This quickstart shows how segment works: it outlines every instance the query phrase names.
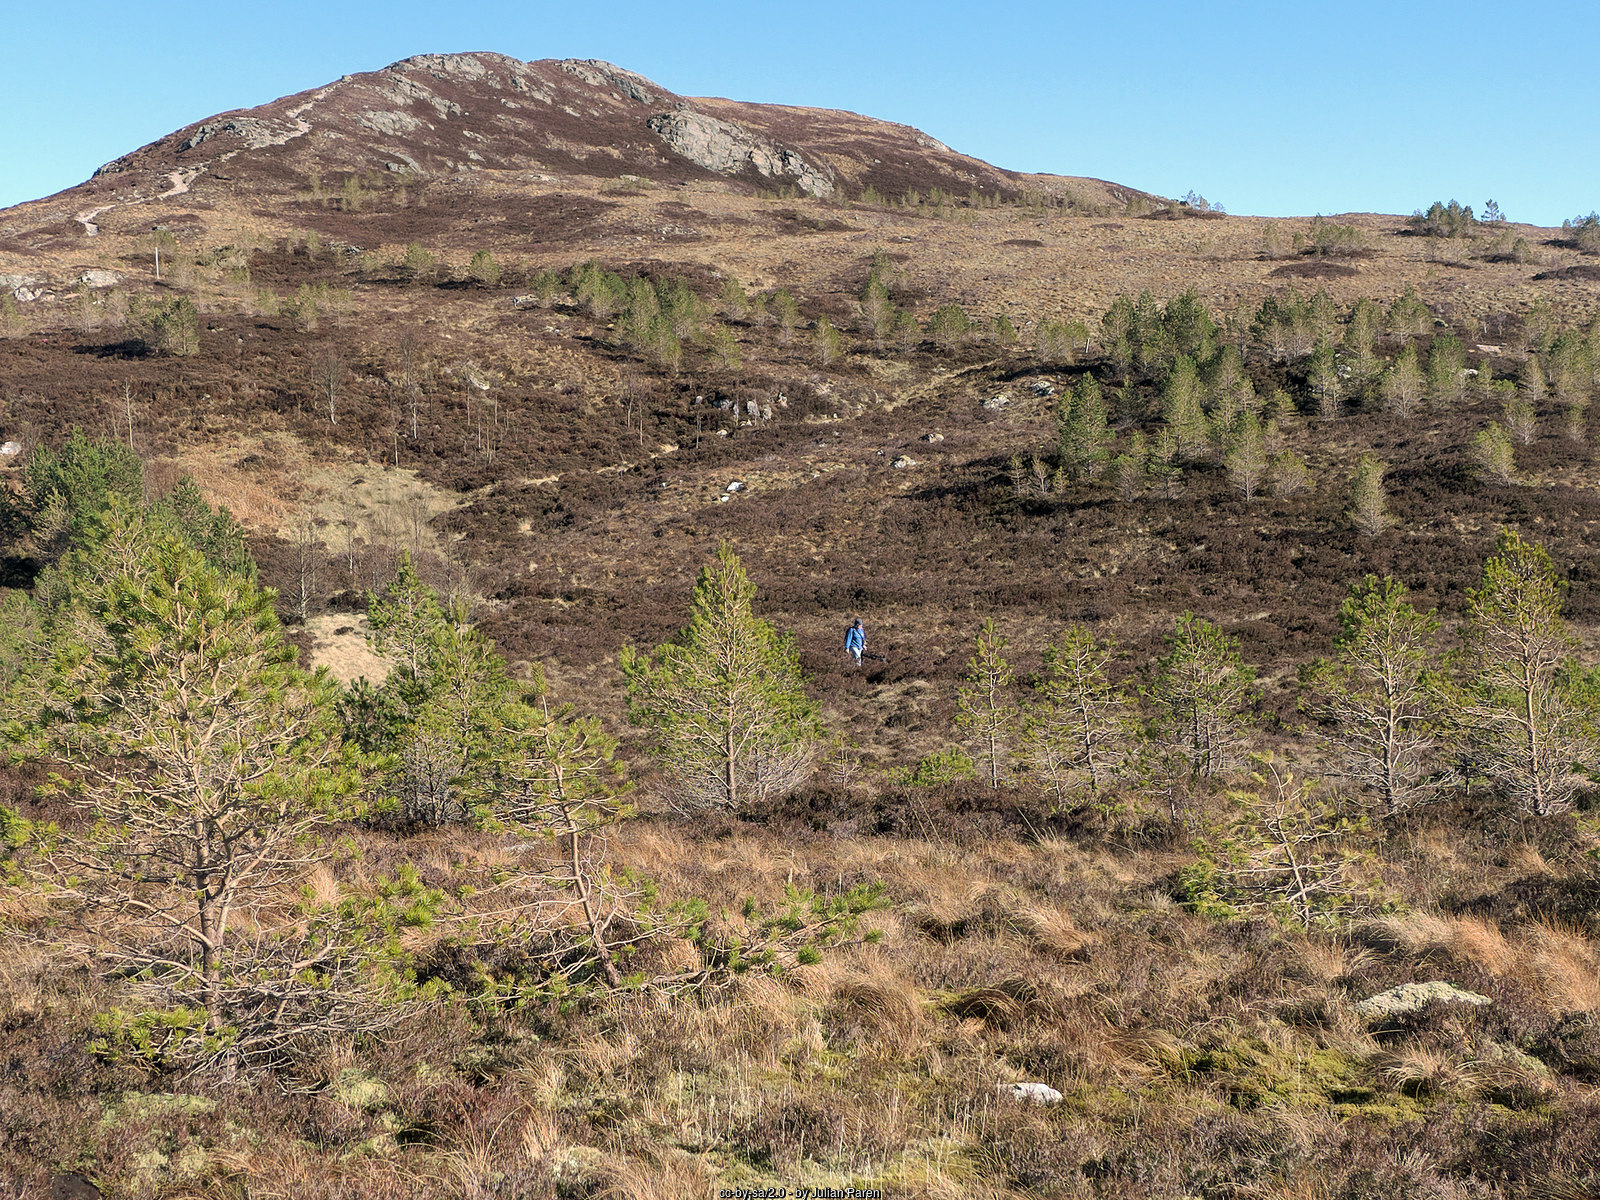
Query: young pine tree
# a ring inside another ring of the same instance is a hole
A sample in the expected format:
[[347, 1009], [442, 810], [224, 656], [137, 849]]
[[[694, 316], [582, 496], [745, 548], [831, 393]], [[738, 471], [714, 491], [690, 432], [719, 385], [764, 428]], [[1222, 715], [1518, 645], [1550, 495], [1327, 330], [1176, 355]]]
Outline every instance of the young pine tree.
[[1434, 338], [1429, 350], [1426, 372], [1426, 387], [1430, 404], [1436, 411], [1452, 411], [1460, 405], [1465, 393], [1465, 352], [1462, 343], [1452, 335], [1440, 334]]
[[1086, 374], [1080, 378], [1071, 393], [1063, 398], [1058, 415], [1058, 454], [1061, 467], [1072, 481], [1098, 477], [1106, 457], [1106, 445], [1111, 436], [1102, 391], [1094, 376]]
[[[274, 920], [274, 908], [314, 854], [307, 841], [337, 818], [356, 781], [331, 702], [337, 689], [326, 674], [301, 671], [273, 613], [272, 594], [247, 577], [220, 572], [180, 538], [155, 534], [139, 509], [114, 507], [99, 545], [72, 553], [57, 582], [63, 601], [44, 617], [42, 648], [8, 697], [4, 737], [24, 753], [69, 767], [76, 778], [51, 785], [83, 819], [65, 825], [52, 859], [60, 886], [93, 936], [93, 953], [165, 1015], [203, 1014], [199, 1027], [178, 1023], [166, 1031], [186, 1061], [235, 1061], [269, 1041], [279, 1047], [301, 1017], [309, 1030], [328, 963], [313, 952], [292, 968], [305, 931]], [[262, 1008], [263, 994], [282, 999]]]
[[1024, 707], [1022, 745], [1029, 766], [1053, 791], [1058, 803], [1065, 803], [1079, 787], [1097, 793], [1116, 779], [1128, 760], [1134, 737], [1133, 719], [1124, 693], [1106, 679], [1106, 666], [1115, 647], [1111, 641], [1098, 641], [1088, 629], [1076, 626], [1065, 629], [1045, 651], [1043, 669], [1034, 686], [1034, 699]]
[[1366, 536], [1375, 536], [1394, 523], [1387, 509], [1387, 494], [1382, 482], [1388, 466], [1371, 455], [1363, 455], [1359, 461], [1351, 483], [1351, 504], [1348, 515], [1353, 526]]
[[1269, 475], [1273, 494], [1281, 498], [1291, 497], [1309, 489], [1312, 483], [1310, 470], [1304, 458], [1293, 451], [1285, 449], [1273, 458]]
[[1436, 641], [1438, 622], [1432, 613], [1418, 613], [1410, 602], [1405, 587], [1396, 580], [1369, 575], [1353, 587], [1341, 607], [1333, 658], [1317, 660], [1301, 674], [1308, 693], [1307, 707], [1320, 722], [1320, 732], [1336, 752], [1342, 776], [1374, 796], [1386, 815], [1394, 816], [1429, 799], [1437, 784], [1434, 761], [1443, 706], [1442, 679], [1435, 668], [1440, 656]]
[[1317, 408], [1318, 415], [1326, 419], [1334, 419], [1340, 415], [1343, 395], [1343, 382], [1338, 373], [1334, 351], [1330, 343], [1325, 338], [1316, 345], [1309, 361], [1308, 374], [1308, 386]]
[[1380, 386], [1384, 411], [1403, 418], [1409, 418], [1414, 415], [1424, 392], [1425, 381], [1417, 359], [1415, 348], [1408, 344], [1400, 352], [1383, 377]]
[[1201, 402], [1202, 387], [1194, 362], [1186, 355], [1179, 355], [1168, 374], [1162, 395], [1163, 417], [1167, 428], [1171, 430], [1176, 444], [1176, 456], [1180, 459], [1192, 459], [1204, 453], [1208, 442], [1208, 428]]
[[1473, 457], [1482, 478], [1492, 483], [1507, 484], [1515, 481], [1515, 454], [1513, 442], [1505, 427], [1498, 423], [1491, 423], [1473, 439]]
[[1472, 769], [1525, 811], [1542, 817], [1565, 809], [1577, 788], [1577, 770], [1593, 771], [1597, 753], [1593, 722], [1564, 671], [1576, 644], [1561, 614], [1565, 587], [1544, 548], [1504, 530], [1484, 568], [1480, 587], [1470, 591], [1464, 639], [1469, 653], [1470, 671], [1460, 712], [1463, 756]]
[[501, 711], [511, 692], [504, 663], [489, 639], [472, 627], [463, 604], [445, 609], [419, 575], [408, 555], [402, 555], [395, 578], [381, 595], [368, 596], [373, 648], [395, 664], [380, 688], [353, 688], [344, 701], [346, 724], [365, 750], [385, 754], [392, 765], [386, 784], [403, 820], [436, 826], [461, 821], [470, 814], [469, 796], [491, 768]]
[[1237, 642], [1213, 624], [1188, 612], [1179, 617], [1175, 632], [1167, 637], [1168, 654], [1161, 659], [1149, 695], [1158, 712], [1157, 736], [1163, 747], [1185, 763], [1192, 778], [1219, 776], [1234, 767], [1243, 751], [1249, 719], [1247, 711], [1256, 698], [1253, 669], [1241, 663]]
[[756, 589], [730, 545], [722, 545], [714, 562], [701, 569], [692, 595], [690, 624], [674, 639], [645, 654], [630, 646], [623, 648], [621, 663], [628, 689], [630, 719], [654, 732], [656, 752], [675, 781], [674, 806], [687, 812], [736, 807], [784, 793], [802, 779], [822, 730], [815, 705], [806, 698], [797, 652], [792, 640], [752, 613]]
[[487, 828], [506, 830], [525, 843], [554, 840], [560, 853], [554, 865], [533, 871], [575, 897], [588, 950], [610, 987], [622, 985], [611, 930], [620, 913], [599, 842], [606, 830], [634, 813], [626, 798], [632, 788], [624, 764], [616, 758], [617, 742], [604, 732], [597, 718], [578, 716], [571, 705], [552, 706], [541, 682], [535, 693], [508, 707], [496, 746], [496, 771], [491, 785], [478, 790], [476, 810]]
[[1254, 500], [1265, 478], [1269, 464], [1260, 422], [1253, 412], [1246, 410], [1239, 418], [1230, 449], [1224, 460], [1230, 483], [1248, 503]]
[[1006, 643], [991, 618], [986, 620], [975, 637], [975, 651], [963, 683], [958, 690], [956, 724], [974, 748], [979, 762], [987, 765], [990, 788], [997, 788], [1009, 774], [1009, 744], [1018, 716], [1018, 708], [1010, 693], [1016, 676], [1004, 656]]
[[1119, 500], [1126, 502], [1138, 500], [1146, 493], [1149, 455], [1143, 434], [1135, 433], [1130, 439], [1125, 451], [1113, 459], [1109, 465], [1108, 472], [1109, 478]]
[[[1531, 445], [1537, 433], [1537, 422], [1535, 405], [1537, 397], [1543, 389], [1541, 384], [1538, 388], [1529, 387], [1515, 390], [1507, 389], [1503, 407], [1504, 420], [1506, 432], [1514, 441], [1524, 446]], [[1538, 371], [1535, 363], [1532, 371]]]

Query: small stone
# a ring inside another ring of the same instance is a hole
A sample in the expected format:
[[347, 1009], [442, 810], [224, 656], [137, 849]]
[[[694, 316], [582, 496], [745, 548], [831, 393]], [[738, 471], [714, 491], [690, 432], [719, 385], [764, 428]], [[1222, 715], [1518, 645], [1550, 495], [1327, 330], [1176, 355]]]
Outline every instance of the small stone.
[[1005, 408], [1010, 402], [1011, 398], [1008, 394], [1002, 394], [991, 397], [983, 402], [982, 407], [989, 410], [997, 410]]
[[1063, 1099], [1062, 1093], [1043, 1082], [1032, 1081], [999, 1085], [1001, 1092], [1009, 1090], [1014, 1099], [1044, 1105], [1052, 1105], [1061, 1103]]
[[1490, 998], [1462, 989], [1443, 981], [1406, 983], [1376, 994], [1354, 1004], [1354, 1011], [1366, 1020], [1379, 1020], [1421, 1012], [1430, 1002], [1461, 1003], [1480, 1006], [1492, 1003]]
[[0, 456], [11, 457], [17, 456], [21, 454], [22, 450], [21, 443], [14, 441], [7, 441], [0, 445]]
[[735, 493], [744, 489], [745, 485], [743, 481], [739, 480], [733, 480], [726, 486], [725, 491], [729, 493]]
[[914, 467], [918, 465], [917, 461], [905, 455], [901, 455], [894, 460], [891, 465], [895, 469], [906, 469]]
[[932, 432], [923, 436], [921, 440], [926, 443], [938, 443], [944, 440], [944, 435], [936, 432]]

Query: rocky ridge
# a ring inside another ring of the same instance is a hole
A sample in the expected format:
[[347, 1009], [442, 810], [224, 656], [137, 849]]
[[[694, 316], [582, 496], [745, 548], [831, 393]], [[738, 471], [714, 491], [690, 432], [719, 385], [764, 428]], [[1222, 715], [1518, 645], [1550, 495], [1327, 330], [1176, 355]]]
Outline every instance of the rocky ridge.
[[[424, 54], [252, 108], [210, 116], [103, 165], [86, 182], [52, 197], [0, 211], [0, 252], [43, 249], [48, 239], [96, 237], [103, 213], [176, 197], [203, 221], [206, 209], [371, 174], [470, 184], [509, 176], [516, 186], [535, 189], [564, 180], [636, 178], [664, 185], [704, 182], [744, 189], [784, 190], [817, 197], [858, 194], [870, 187], [892, 197], [909, 190], [1014, 194], [1025, 188], [1086, 187], [1098, 203], [1139, 194], [1097, 181], [1020, 175], [960, 154], [918, 130], [845, 112], [679, 96], [638, 74], [599, 60], [522, 60], [496, 53]], [[181, 206], [165, 205], [167, 219]]]

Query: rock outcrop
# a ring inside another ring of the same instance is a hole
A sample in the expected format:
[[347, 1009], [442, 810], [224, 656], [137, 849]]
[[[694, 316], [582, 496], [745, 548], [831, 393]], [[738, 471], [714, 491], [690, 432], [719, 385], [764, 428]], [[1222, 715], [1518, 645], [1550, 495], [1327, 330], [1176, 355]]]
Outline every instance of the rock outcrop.
[[695, 164], [718, 174], [735, 175], [749, 169], [763, 177], [797, 186], [800, 190], [817, 197], [830, 196], [834, 189], [832, 172], [808, 162], [796, 152], [773, 144], [734, 124], [691, 110], [677, 110], [652, 116], [646, 123], [669, 147]]
[[1443, 981], [1430, 981], [1403, 984], [1359, 1001], [1353, 1006], [1356, 1014], [1369, 1021], [1382, 1020], [1421, 1012], [1429, 1003], [1463, 1003], [1476, 1006], [1491, 1004], [1490, 998], [1462, 989]]

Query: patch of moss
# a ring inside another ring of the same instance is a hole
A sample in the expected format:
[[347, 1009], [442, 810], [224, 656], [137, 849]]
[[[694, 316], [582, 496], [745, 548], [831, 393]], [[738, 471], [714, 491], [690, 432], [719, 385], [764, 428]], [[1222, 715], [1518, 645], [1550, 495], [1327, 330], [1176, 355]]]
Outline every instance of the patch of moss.
[[1200, 1078], [1218, 1088], [1232, 1105], [1245, 1111], [1273, 1104], [1295, 1107], [1360, 1107], [1373, 1104], [1378, 1097], [1365, 1063], [1338, 1051], [1320, 1048], [1297, 1054], [1274, 1049], [1258, 1039], [1246, 1039], [1225, 1046], [1185, 1051], [1179, 1058], [1178, 1074]]

